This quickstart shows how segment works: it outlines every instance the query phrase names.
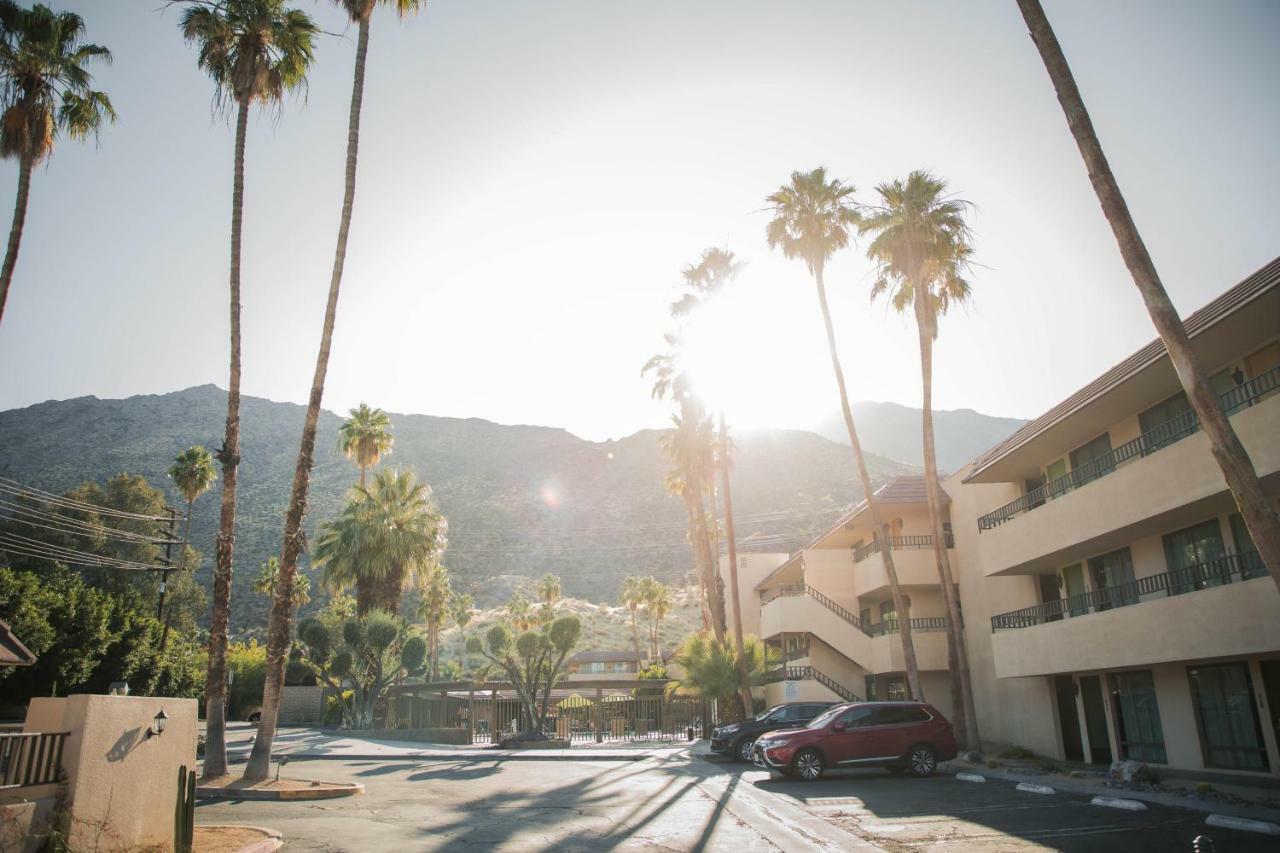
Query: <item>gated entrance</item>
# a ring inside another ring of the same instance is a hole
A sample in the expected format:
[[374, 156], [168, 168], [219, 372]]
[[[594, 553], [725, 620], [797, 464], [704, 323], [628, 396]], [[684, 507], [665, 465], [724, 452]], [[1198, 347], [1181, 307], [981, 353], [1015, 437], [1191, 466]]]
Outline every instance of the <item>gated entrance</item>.
[[[696, 697], [666, 694], [666, 682], [661, 680], [564, 682], [551, 692], [542, 729], [547, 736], [576, 742], [671, 741], [702, 737], [711, 725], [708, 704]], [[452, 743], [496, 743], [504, 736], [517, 734], [521, 728], [520, 704], [510, 684], [452, 682], [403, 685], [390, 689], [383, 725], [386, 729], [415, 732], [418, 737]]]

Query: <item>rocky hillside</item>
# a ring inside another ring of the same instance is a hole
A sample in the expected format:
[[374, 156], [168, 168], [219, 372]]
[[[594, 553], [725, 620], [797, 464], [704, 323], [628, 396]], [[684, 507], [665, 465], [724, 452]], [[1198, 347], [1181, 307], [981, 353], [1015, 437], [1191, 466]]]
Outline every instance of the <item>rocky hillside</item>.
[[[517, 581], [551, 571], [562, 578], [565, 594], [598, 602], [613, 602], [623, 576], [640, 572], [676, 582], [691, 569], [682, 504], [663, 492], [664, 461], [654, 431], [642, 431], [617, 441], [589, 442], [560, 429], [418, 415], [392, 415], [396, 449], [384, 464], [409, 468], [430, 483], [451, 527], [447, 563], [458, 586], [486, 605], [503, 601]], [[225, 414], [225, 392], [211, 385], [171, 393], [110, 400], [87, 397], [43, 403], [0, 413], [0, 475], [56, 492], [124, 471], [139, 473], [173, 493], [164, 473], [176, 453], [193, 443], [219, 447]], [[734, 492], [739, 536], [757, 550], [792, 551], [859, 498], [850, 449], [808, 432], [767, 430], [737, 434]], [[242, 409], [243, 442], [236, 549], [238, 577], [243, 578], [279, 549], [283, 510], [288, 498], [304, 408], [246, 396]], [[357, 474], [336, 448], [340, 416], [326, 411], [321, 419], [307, 531], [336, 514]], [[192, 539], [206, 557], [198, 576], [207, 585], [217, 514], [216, 491], [197, 502]], [[232, 630], [244, 631], [264, 624], [267, 600], [238, 583], [233, 604]], [[872, 475], [878, 481], [910, 469], [902, 463], [874, 455], [870, 460]]]

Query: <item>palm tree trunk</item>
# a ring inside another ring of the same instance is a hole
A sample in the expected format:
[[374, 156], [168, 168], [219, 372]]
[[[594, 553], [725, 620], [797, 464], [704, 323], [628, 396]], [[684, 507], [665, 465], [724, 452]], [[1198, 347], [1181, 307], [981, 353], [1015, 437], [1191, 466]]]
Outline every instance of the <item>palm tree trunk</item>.
[[631, 623], [633, 638], [633, 642], [635, 653], [638, 661], [641, 657], [640, 644], [639, 640], [636, 608], [631, 606]]
[[1264, 494], [1251, 459], [1222, 409], [1220, 400], [1211, 387], [1179, 316], [1167, 294], [1111, 170], [1060, 44], [1038, 0], [1018, 0], [1018, 5], [1049, 74], [1096, 193], [1128, 269], [1163, 342], [1183, 388], [1210, 443], [1211, 449], [1260, 556], [1276, 584], [1280, 588], [1280, 516]]
[[240, 273], [244, 178], [244, 157], [249, 107], [249, 101], [239, 103], [235, 144], [231, 233], [230, 284], [230, 368], [224, 441], [218, 456], [222, 466], [223, 489], [221, 498], [219, 531], [217, 535], [206, 684], [206, 747], [203, 774], [209, 778], [227, 774], [225, 734], [226, 714], [226, 657], [233, 571], [238, 466], [240, 459], [240, 384], [241, 380]]
[[966, 749], [979, 749], [977, 725], [965, 639], [957, 588], [951, 569], [941, 510], [941, 492], [937, 467], [932, 407], [932, 353], [935, 330], [925, 297], [929, 296], [927, 288], [914, 287], [920, 352], [922, 387], [923, 450], [926, 488], [935, 558], [948, 615], [948, 661], [952, 676], [952, 694], [954, 723]]
[[745, 659], [740, 600], [735, 532], [731, 494], [728, 434], [723, 410], [719, 412], [721, 471], [721, 485], [723, 497], [731, 592], [734, 610], [733, 629], [739, 680], [739, 691], [743, 706], [744, 715], [749, 714], [753, 704], [750, 689], [750, 681]]
[[14, 213], [7, 248], [2, 267], [0, 267], [0, 322], [2, 322], [6, 303], [18, 255], [28, 204], [31, 174], [33, 169], [33, 159], [25, 154], [20, 160], [18, 181]]
[[699, 580], [700, 597], [699, 602], [704, 630], [714, 630], [713, 601], [714, 593], [708, 582], [709, 575], [704, 558], [704, 551], [701, 544], [698, 521], [700, 511], [694, 499], [695, 486], [691, 483], [686, 485], [683, 496], [689, 521], [689, 539], [694, 552], [695, 566]]
[[293, 602], [292, 591], [298, 558], [304, 545], [302, 523], [307, 501], [317, 427], [336, 317], [336, 313], [354, 201], [360, 117], [370, 25], [367, 16], [360, 21], [350, 112], [343, 206], [321, 339], [295, 471], [290, 502], [286, 515], [280, 568], [269, 618], [267, 642], [267, 661], [260, 727], [243, 778], [254, 781], [267, 779], [283, 684], [285, 663], [290, 641]]
[[810, 264], [814, 276], [831, 359], [841, 402], [843, 415], [854, 454], [860, 480], [872, 518], [874, 538], [879, 544], [896, 611], [899, 615], [899, 637], [902, 644], [908, 689], [914, 699], [923, 701], [925, 697], [919, 678], [917, 660], [911, 633], [910, 614], [899, 584], [892, 554], [892, 543], [884, 534], [884, 528], [856, 428], [849, 401], [826, 296], [822, 263]]
[[726, 621], [722, 589], [716, 569], [716, 562], [711, 551], [710, 534], [707, 515], [702, 495], [703, 491], [701, 483], [691, 484], [692, 502], [694, 507], [696, 540], [702, 562], [713, 631], [717, 641], [724, 643], [726, 630]]

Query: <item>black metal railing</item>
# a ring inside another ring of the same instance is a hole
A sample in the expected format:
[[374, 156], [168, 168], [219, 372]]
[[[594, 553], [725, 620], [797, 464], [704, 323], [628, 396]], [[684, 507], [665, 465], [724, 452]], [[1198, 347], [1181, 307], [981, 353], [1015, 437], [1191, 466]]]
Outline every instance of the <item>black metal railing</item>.
[[813, 680], [818, 682], [826, 687], [846, 701], [864, 701], [846, 687], [819, 670], [811, 666], [783, 666], [775, 669], [765, 674], [761, 679], [761, 684], [774, 683], [784, 681], [794, 681]]
[[[893, 550], [906, 549], [931, 549], [933, 545], [933, 537], [931, 533], [924, 535], [898, 536], [891, 537], [891, 546]], [[880, 551], [880, 541], [860, 544], [852, 549], [854, 562], [857, 563]], [[945, 532], [944, 539], [947, 548], [954, 548], [954, 538], [951, 532]]]
[[[1047, 482], [978, 519], [979, 531], [989, 530], [1021, 514], [1111, 473], [1119, 466], [1134, 459], [1147, 456], [1196, 432], [1200, 428], [1196, 413], [1190, 410], [1159, 425], [1128, 442], [1099, 457], [1074, 468], [1068, 473]], [[1280, 366], [1242, 384], [1220, 396], [1223, 407], [1228, 415], [1255, 402], [1280, 388]]]
[[785, 662], [790, 662], [810, 655], [810, 643], [807, 641], [783, 652], [780, 658]]
[[[945, 617], [913, 617], [910, 621], [912, 631], [930, 632], [947, 630], [949, 620]], [[899, 630], [899, 619], [890, 619], [881, 622], [868, 625], [865, 631], [872, 637], [888, 634], [896, 634]]]
[[1226, 556], [1187, 567], [1141, 578], [1128, 582], [994, 616], [990, 619], [993, 631], [1022, 628], [1141, 603], [1154, 597], [1167, 597], [1266, 576], [1268, 571], [1256, 551]]
[[11, 733], [0, 733], [0, 789], [32, 786], [55, 783], [60, 780], [63, 749], [70, 732], [31, 732]]
[[816, 589], [806, 584], [782, 584], [766, 592], [762, 597], [762, 606], [781, 597], [800, 596], [807, 596], [819, 602], [838, 616], [865, 633], [859, 617]]

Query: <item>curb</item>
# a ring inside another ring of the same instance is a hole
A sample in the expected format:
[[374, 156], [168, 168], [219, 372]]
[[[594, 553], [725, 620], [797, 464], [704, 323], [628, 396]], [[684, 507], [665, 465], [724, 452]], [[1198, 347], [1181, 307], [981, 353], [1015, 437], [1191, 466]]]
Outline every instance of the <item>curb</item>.
[[1147, 811], [1147, 804], [1138, 800], [1113, 797], [1100, 796], [1096, 796], [1090, 801], [1092, 805], [1119, 809], [1131, 811]]
[[253, 830], [263, 833], [265, 837], [257, 841], [250, 843], [239, 849], [236, 853], [271, 853], [283, 846], [283, 839], [280, 831], [273, 829], [262, 827], [243, 825], [215, 824], [198, 824], [196, 829], [205, 828], [241, 828]]
[[1216, 814], [1211, 814], [1206, 820], [1206, 825], [1222, 828], [1273, 835], [1280, 835], [1280, 825], [1265, 821], [1261, 821]]
[[266, 789], [216, 787], [197, 787], [196, 794], [197, 799], [265, 801], [303, 801], [342, 798], [365, 793], [365, 787], [359, 783], [340, 783], [316, 781], [311, 788], [278, 790]]
[[1016, 790], [1043, 795], [1053, 795], [1057, 793], [1055, 789], [1051, 787], [1025, 782], [1016, 785]]
[[[1137, 791], [1122, 791], [1125, 797], [1143, 802], [1204, 813], [1235, 817], [1266, 822], [1280, 822], [1280, 809], [1256, 805], [1239, 805], [1208, 801], [1159, 792]], [[1109, 792], [1121, 790], [1091, 785], [1070, 780], [1054, 778], [1053, 787], [1059, 793], [1073, 793], [1092, 797], [1099, 795], [1100, 790]], [[1026, 775], [992, 769], [984, 771], [990, 778], [1015, 783], [1027, 781]], [[939, 772], [956, 774], [964, 771], [962, 766], [947, 765], [939, 768]]]
[[986, 783], [986, 778], [979, 774], [963, 772], [955, 772], [955, 778], [960, 781], [979, 783]]

